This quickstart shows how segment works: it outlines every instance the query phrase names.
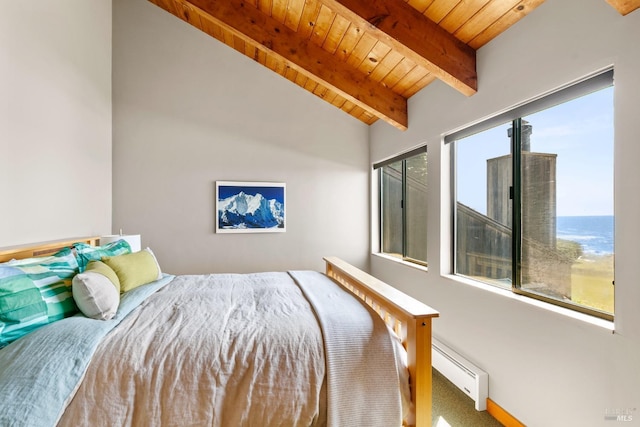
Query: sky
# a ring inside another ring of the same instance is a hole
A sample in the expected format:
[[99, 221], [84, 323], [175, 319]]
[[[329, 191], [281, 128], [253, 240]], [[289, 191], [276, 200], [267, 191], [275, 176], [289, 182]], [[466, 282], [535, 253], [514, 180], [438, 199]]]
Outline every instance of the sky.
[[[556, 186], [557, 194], [557, 216], [613, 215], [613, 86], [523, 118], [532, 125], [531, 152], [557, 154]], [[482, 213], [486, 213], [486, 160], [508, 154], [510, 150], [507, 129], [511, 127], [511, 122], [458, 141], [456, 149], [457, 163], [457, 200]]]

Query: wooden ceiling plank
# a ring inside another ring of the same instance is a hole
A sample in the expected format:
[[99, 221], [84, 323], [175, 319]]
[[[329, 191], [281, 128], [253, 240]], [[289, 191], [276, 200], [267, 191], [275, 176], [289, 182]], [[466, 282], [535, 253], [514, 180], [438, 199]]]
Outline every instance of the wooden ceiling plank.
[[521, 0], [519, 3], [508, 11], [478, 35], [468, 42], [470, 46], [476, 49], [483, 46], [533, 10], [534, 9], [544, 2], [544, 0]]
[[347, 59], [347, 64], [355, 68], [359, 67], [376, 44], [377, 40], [369, 34], [365, 32], [357, 43], [353, 50]]
[[285, 63], [278, 58], [277, 58], [273, 55], [269, 55], [273, 58], [275, 58], [273, 71], [278, 74], [284, 77], [285, 77], [286, 71], [287, 71], [287, 67]]
[[436, 0], [425, 10], [424, 15], [434, 22], [439, 24], [460, 2], [453, 0]]
[[371, 124], [377, 120], [377, 117], [373, 116], [365, 110], [362, 110], [359, 116], [356, 117], [357, 119], [362, 121], [366, 123], [367, 124]]
[[199, 29], [202, 30], [202, 25], [199, 13], [195, 10], [192, 9], [191, 5], [184, 1], [180, 0], [175, 0], [176, 5], [176, 9], [178, 14], [177, 16], [187, 22]]
[[325, 40], [322, 46], [324, 49], [333, 54], [335, 53], [339, 45], [343, 39], [346, 32], [350, 25], [350, 21], [340, 15], [336, 15], [336, 16]]
[[331, 102], [331, 104], [341, 109], [347, 101], [346, 99], [339, 94], [336, 94], [335, 98]]
[[412, 96], [419, 91], [425, 87], [429, 84], [436, 80], [436, 77], [431, 73], [427, 73], [426, 75], [413, 85], [407, 88], [406, 92], [403, 92], [403, 96], [407, 96], [407, 98]]
[[314, 92], [318, 85], [318, 83], [313, 80], [314, 79], [309, 78], [303, 87], [308, 91], [314, 93]]
[[467, 43], [484, 31], [509, 10], [510, 10], [518, 4], [520, 0], [502, 0], [499, 4], [495, 2], [490, 2], [482, 9], [460, 27], [454, 34], [458, 39], [466, 43]]
[[256, 61], [258, 56], [257, 52], [259, 52], [259, 50], [254, 46], [248, 43], [245, 43], [245, 49], [243, 53], [248, 57]]
[[319, 83], [313, 91], [314, 94], [324, 99], [327, 95], [329, 91], [327, 87]]
[[236, 35], [233, 35], [233, 47], [239, 52], [244, 54], [245, 52], [245, 41], [241, 38]]
[[271, 17], [272, 17], [281, 23], [285, 23], [288, 0], [273, 0], [272, 5]]
[[497, 2], [488, 2], [485, 0], [469, 0], [460, 3], [451, 10], [439, 23], [439, 25], [451, 34], [455, 34], [457, 30], [479, 12], [482, 8], [491, 4], [495, 4]]
[[372, 72], [384, 58], [388, 55], [391, 50], [389, 46], [379, 41], [378, 41], [367, 55], [358, 68], [358, 70], [365, 74], [370, 75]]
[[265, 51], [263, 50], [257, 49], [258, 59], [257, 61], [261, 64], [264, 65], [266, 64], [266, 59], [267, 55]]
[[298, 27], [298, 34], [303, 38], [309, 38], [312, 33], [318, 18], [319, 13], [322, 5], [318, 1], [314, 0], [306, 0], [304, 8], [301, 16], [300, 23]]
[[286, 66], [285, 69], [284, 77], [293, 82], [295, 82], [295, 78], [297, 77], [298, 73], [296, 69], [290, 66]]
[[361, 28], [353, 24], [350, 24], [349, 28], [348, 28], [338, 46], [335, 53], [336, 56], [339, 60], [344, 61], [348, 58], [362, 36], [363, 32]]
[[346, 99], [344, 103], [341, 107], [341, 111], [342, 110], [345, 112], [350, 114], [353, 111], [356, 106], [355, 104], [347, 100]]
[[373, 71], [370, 73], [369, 78], [374, 81], [381, 82], [405, 57], [395, 51], [390, 51], [384, 58], [382, 61], [380, 61]]
[[298, 73], [294, 81], [297, 84], [302, 87], [304, 87], [309, 79], [309, 78], [302, 74], [303, 73]]
[[374, 37], [433, 73], [439, 78], [466, 95], [473, 95], [477, 90], [476, 56], [475, 50], [461, 42], [408, 4], [398, 0], [319, 0], [324, 4], [336, 12], [366, 29], [367, 33], [371, 33]]
[[335, 105], [334, 103], [335, 99], [339, 97], [339, 96], [335, 91], [328, 89], [326, 93], [324, 94], [323, 99], [327, 102], [333, 105]]
[[262, 65], [266, 65], [266, 60], [267, 56], [265, 52], [257, 48], [253, 45], [245, 42], [245, 50], [244, 54]]
[[408, 73], [400, 79], [392, 89], [397, 93], [403, 93], [422, 79], [426, 75], [430, 73], [427, 70], [420, 66], [416, 66]]
[[349, 113], [350, 115], [359, 120], [359, 119], [365, 111], [361, 108], [357, 106], [354, 105], [354, 106]]
[[285, 21], [285, 25], [295, 31], [297, 31], [300, 23], [305, 4], [305, 0], [289, 0], [289, 2], [286, 13]]
[[405, 57], [396, 66], [382, 81], [384, 85], [391, 88], [395, 87], [402, 77], [409, 73], [412, 69], [416, 67], [416, 64], [412, 61]]
[[218, 25], [212, 21], [201, 15], [201, 21], [203, 26], [202, 30], [209, 35], [224, 43], [224, 36], [222, 28]]
[[151, 2], [171, 13], [177, 16], [178, 16], [178, 12], [176, 8], [176, 6], [173, 0], [154, 0]]
[[256, 47], [279, 56], [293, 69], [330, 87], [341, 96], [400, 129], [407, 129], [407, 100], [390, 90], [368, 79], [323, 49], [308, 40], [299, 38], [296, 33], [281, 23], [261, 12], [253, 6], [246, 6], [243, 0], [228, 0], [223, 2], [212, 0], [191, 0], [190, 4], [201, 14], [209, 15], [209, 18], [228, 31], [245, 42], [257, 43]]
[[639, 8], [640, 8], [640, 0], [606, 0], [608, 4], [609, 4], [617, 10], [623, 16], [628, 14]]
[[330, 9], [324, 6], [321, 6], [321, 9], [311, 35], [311, 41], [319, 46], [322, 46], [328, 35], [330, 29], [337, 14]]
[[221, 26], [222, 27], [223, 35], [223, 42], [228, 45], [228, 46], [233, 47], [234, 44], [233, 33], [231, 32], [227, 29]]
[[257, 0], [257, 8], [261, 11], [269, 16], [271, 16], [272, 12], [272, 6], [273, 0]]
[[407, 3], [413, 7], [418, 11], [423, 14], [433, 2], [433, 0], [409, 0]]

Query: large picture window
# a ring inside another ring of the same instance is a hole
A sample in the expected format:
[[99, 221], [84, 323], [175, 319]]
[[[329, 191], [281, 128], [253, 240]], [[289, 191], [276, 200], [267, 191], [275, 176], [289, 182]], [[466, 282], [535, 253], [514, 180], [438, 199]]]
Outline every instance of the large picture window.
[[379, 170], [380, 182], [380, 216], [381, 252], [404, 260], [426, 265], [427, 261], [427, 158], [426, 147], [421, 148], [373, 166]]
[[446, 142], [454, 142], [455, 176], [455, 273], [522, 294], [612, 320], [614, 311], [613, 111], [613, 71], [608, 71], [489, 121], [445, 138]]

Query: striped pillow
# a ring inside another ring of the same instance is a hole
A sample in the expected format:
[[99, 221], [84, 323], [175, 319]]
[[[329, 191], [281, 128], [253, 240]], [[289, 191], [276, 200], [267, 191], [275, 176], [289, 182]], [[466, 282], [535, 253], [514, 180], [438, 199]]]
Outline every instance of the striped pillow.
[[74, 245], [80, 273], [84, 272], [87, 266], [90, 261], [99, 261], [106, 257], [111, 257], [131, 253], [131, 248], [128, 242], [124, 240], [119, 240], [108, 244], [100, 246], [93, 246], [83, 243], [75, 243]]
[[0, 348], [28, 333], [44, 325], [75, 314], [79, 311], [71, 294], [71, 280], [78, 271], [78, 265], [73, 252], [69, 249], [64, 249], [51, 256], [11, 261], [0, 265]]

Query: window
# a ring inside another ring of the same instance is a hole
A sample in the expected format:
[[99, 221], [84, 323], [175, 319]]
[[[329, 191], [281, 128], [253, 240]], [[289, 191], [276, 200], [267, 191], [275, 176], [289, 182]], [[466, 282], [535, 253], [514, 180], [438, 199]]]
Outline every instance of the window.
[[445, 138], [445, 142], [454, 142], [455, 174], [455, 272], [489, 284], [513, 290], [514, 292], [611, 320], [614, 314], [613, 165], [613, 70], [594, 77]]
[[401, 259], [426, 265], [427, 261], [427, 159], [426, 146], [381, 163], [374, 165], [374, 169], [378, 169], [380, 178], [380, 218], [381, 252]]

